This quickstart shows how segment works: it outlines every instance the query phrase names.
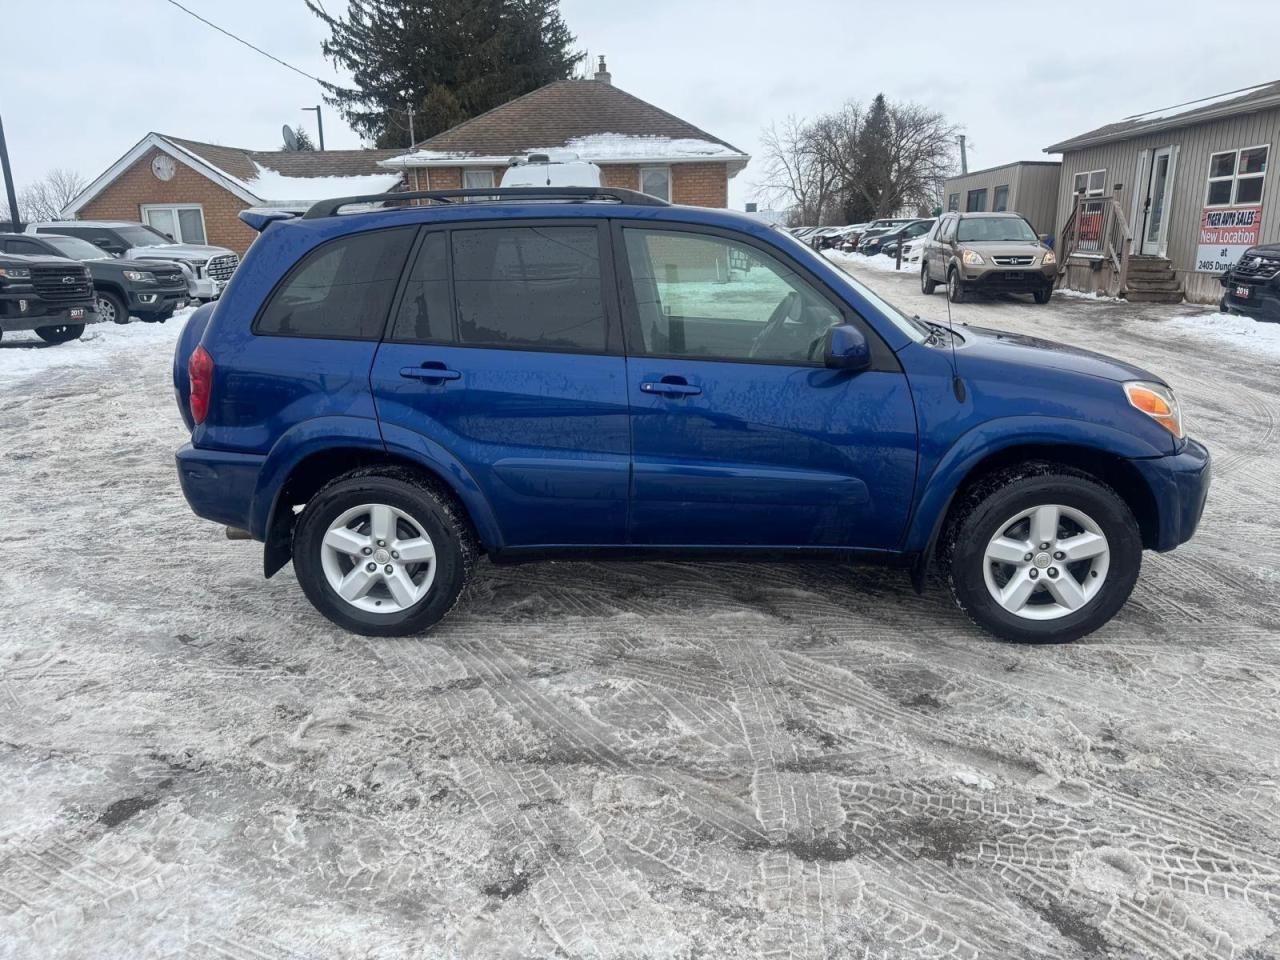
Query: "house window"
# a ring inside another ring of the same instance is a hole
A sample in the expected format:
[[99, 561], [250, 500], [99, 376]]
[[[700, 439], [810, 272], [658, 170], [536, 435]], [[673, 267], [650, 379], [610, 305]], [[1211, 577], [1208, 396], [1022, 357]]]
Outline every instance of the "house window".
[[994, 188], [992, 210], [994, 212], [1000, 212], [1007, 211], [1008, 205], [1009, 185], [1001, 185]]
[[953, 193], [948, 196], [947, 211], [959, 211], [959, 201], [960, 197], [959, 193]]
[[[495, 186], [494, 174], [492, 169], [463, 169], [463, 183], [464, 189], [476, 189], [491, 188]], [[483, 201], [490, 198], [484, 197], [469, 198], [469, 200]]]
[[670, 167], [649, 167], [640, 169], [640, 192], [670, 202]]
[[966, 201], [966, 212], [984, 212], [986, 209], [987, 197], [987, 188], [982, 188], [968, 191]]
[[141, 209], [144, 222], [155, 229], [173, 238], [174, 242], [205, 244], [207, 241], [202, 207], [197, 204], [179, 204], [177, 205], [143, 205]]
[[1223, 206], [1233, 204], [1252, 204], [1261, 202], [1263, 183], [1265, 176], [1269, 145], [1264, 145], [1213, 154], [1210, 159], [1206, 206]]
[[1093, 197], [1102, 196], [1105, 190], [1106, 169], [1087, 171], [1074, 174], [1073, 184], [1073, 194], [1079, 196]]

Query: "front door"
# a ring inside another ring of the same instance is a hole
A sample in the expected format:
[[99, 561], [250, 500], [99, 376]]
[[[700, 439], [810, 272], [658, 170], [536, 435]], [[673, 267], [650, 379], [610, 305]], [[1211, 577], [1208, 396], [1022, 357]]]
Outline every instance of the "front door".
[[[622, 226], [618, 243], [622, 293], [628, 325], [628, 387], [632, 418], [633, 468], [630, 536], [635, 544], [893, 548], [901, 536], [910, 503], [916, 459], [916, 422], [907, 382], [893, 354], [864, 323], [795, 264], [764, 247], [711, 231]], [[874, 368], [854, 375], [822, 366], [822, 337], [831, 326], [846, 322], [859, 324], [873, 344]]]
[[370, 374], [380, 422], [387, 445], [416, 447], [430, 455], [442, 449], [452, 454], [492, 507], [506, 547], [562, 545], [620, 545], [625, 542], [630, 450], [625, 364], [615, 307], [610, 308], [611, 271], [603, 269], [607, 237], [601, 222], [562, 220], [505, 222], [425, 231], [413, 256], [387, 340], [380, 345]]
[[1172, 147], [1165, 147], [1154, 152], [1148, 172], [1143, 210], [1140, 250], [1143, 255], [1162, 256], [1163, 240], [1166, 232], [1165, 225], [1170, 197], [1171, 177]]

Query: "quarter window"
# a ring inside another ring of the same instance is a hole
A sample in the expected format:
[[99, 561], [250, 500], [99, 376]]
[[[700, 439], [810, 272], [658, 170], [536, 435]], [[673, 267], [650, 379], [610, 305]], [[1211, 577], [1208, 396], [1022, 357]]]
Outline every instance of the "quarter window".
[[1106, 169], [1080, 172], [1075, 174], [1073, 180], [1073, 194], [1089, 197], [1101, 196], [1105, 191]]
[[671, 197], [670, 167], [650, 167], [640, 169], [640, 192], [669, 202]]
[[531, 227], [454, 230], [451, 236], [459, 344], [604, 353], [606, 340], [598, 229], [594, 226], [541, 226]]
[[392, 340], [444, 343], [453, 342], [454, 334], [449, 285], [446, 236], [444, 232], [434, 232], [426, 234], [410, 269], [392, 332]]
[[143, 220], [151, 227], [172, 238], [175, 242], [203, 244], [207, 242], [202, 208], [198, 205], [189, 204], [185, 205], [142, 205]]
[[1269, 149], [1269, 144], [1213, 154], [1210, 159], [1206, 202], [1206, 206], [1220, 206], [1257, 203], [1261, 202]]
[[986, 210], [987, 194], [987, 190], [983, 188], [968, 191], [966, 201], [966, 212], [982, 212]]
[[273, 295], [254, 327], [258, 334], [300, 337], [375, 340], [380, 339], [395, 289], [416, 228], [404, 227], [351, 235], [326, 244], [311, 252], [297, 265]]
[[623, 231], [640, 331], [640, 351], [648, 355], [799, 364], [813, 362], [826, 330], [843, 322], [841, 314], [794, 271], [754, 247], [723, 238], [697, 234], [629, 229]]

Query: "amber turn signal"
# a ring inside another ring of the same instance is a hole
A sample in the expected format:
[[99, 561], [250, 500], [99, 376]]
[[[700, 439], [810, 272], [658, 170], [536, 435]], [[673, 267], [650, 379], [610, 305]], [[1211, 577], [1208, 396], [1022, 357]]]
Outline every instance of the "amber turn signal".
[[1183, 438], [1184, 432], [1180, 408], [1174, 393], [1167, 387], [1160, 384], [1145, 382], [1126, 382], [1123, 387], [1131, 405], [1152, 418], [1166, 428], [1177, 438]]

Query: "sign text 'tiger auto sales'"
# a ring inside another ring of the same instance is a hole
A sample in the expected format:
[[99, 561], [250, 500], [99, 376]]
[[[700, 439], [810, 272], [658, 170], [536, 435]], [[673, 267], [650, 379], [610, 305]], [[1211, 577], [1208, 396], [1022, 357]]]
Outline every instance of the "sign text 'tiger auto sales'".
[[1246, 206], [1228, 207], [1205, 207], [1202, 212], [1196, 258], [1196, 272], [1221, 273], [1237, 262], [1245, 251], [1258, 243], [1263, 210], [1260, 204]]

